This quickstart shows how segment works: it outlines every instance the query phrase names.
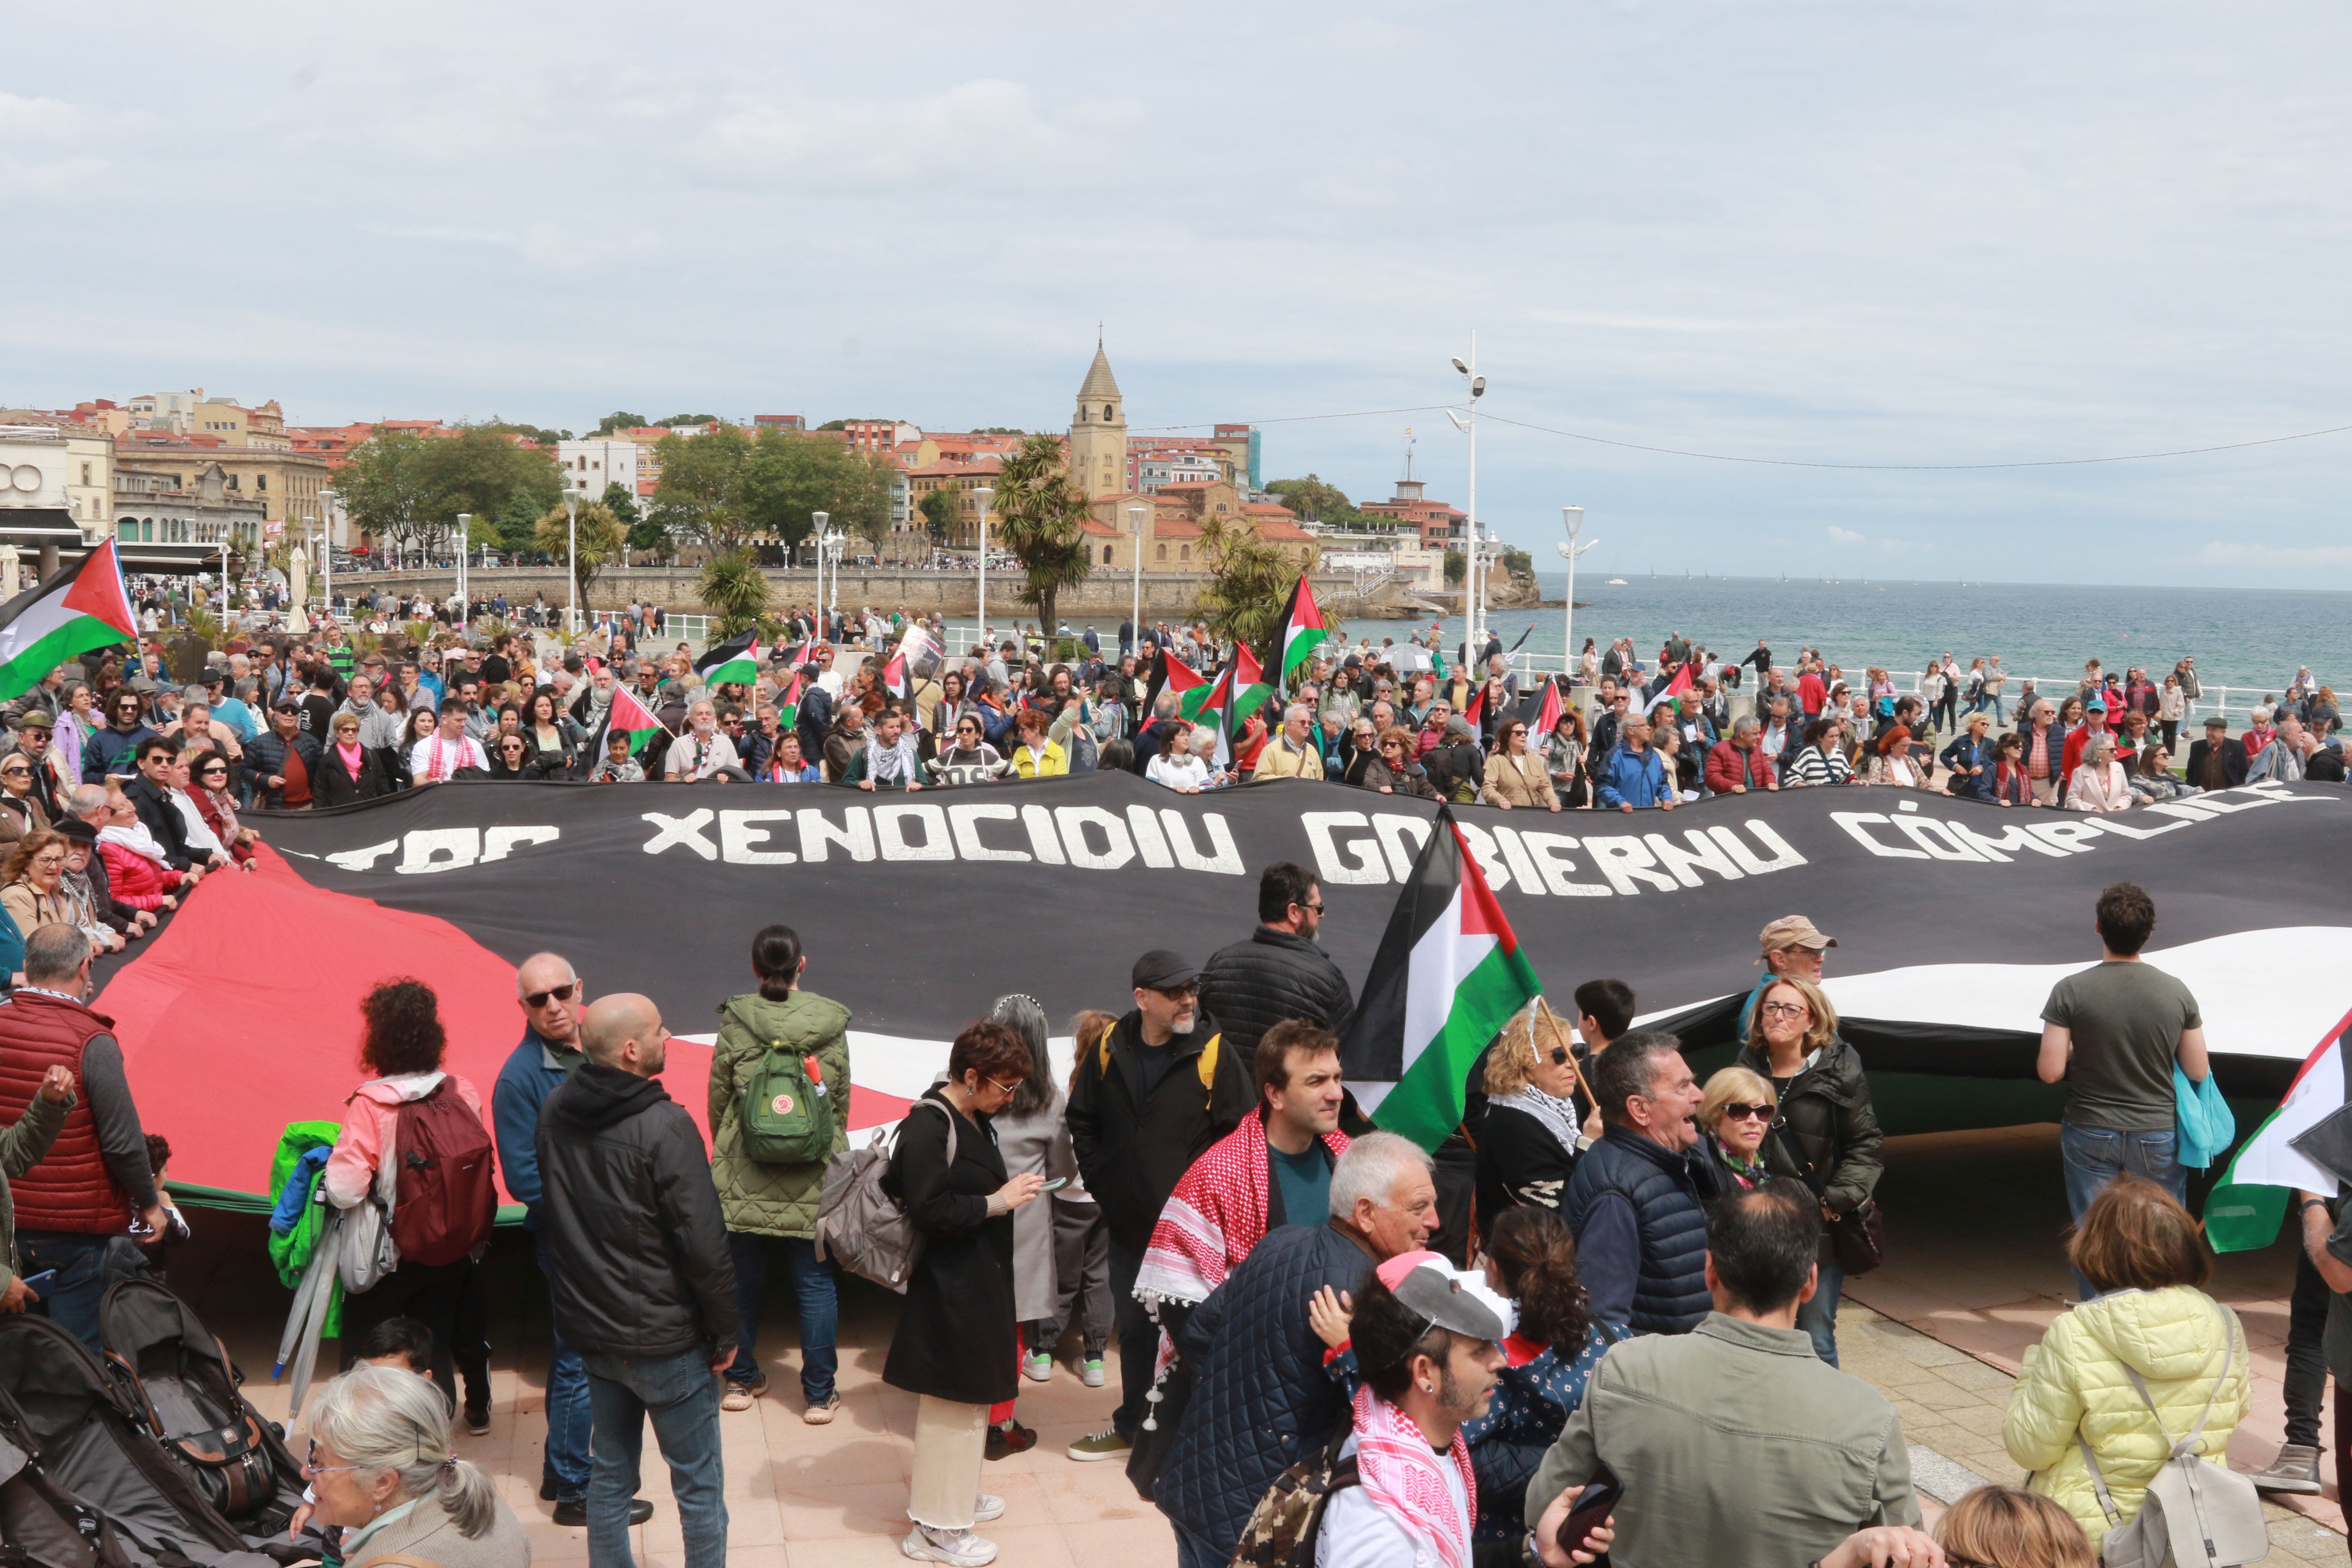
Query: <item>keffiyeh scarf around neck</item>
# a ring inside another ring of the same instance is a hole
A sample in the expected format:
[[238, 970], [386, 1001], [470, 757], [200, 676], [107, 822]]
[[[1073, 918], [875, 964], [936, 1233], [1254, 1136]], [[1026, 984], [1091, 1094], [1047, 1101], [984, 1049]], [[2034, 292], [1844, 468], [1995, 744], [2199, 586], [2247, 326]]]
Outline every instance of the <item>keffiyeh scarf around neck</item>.
[[1492, 1101], [1491, 1106], [1508, 1106], [1530, 1115], [1549, 1130], [1572, 1155], [1578, 1148], [1581, 1131], [1580, 1121], [1572, 1100], [1565, 1100], [1549, 1095], [1529, 1082], [1516, 1094]]
[[[1457, 1429], [1442, 1460], [1415, 1423], [1398, 1406], [1377, 1397], [1367, 1384], [1359, 1388], [1352, 1401], [1360, 1482], [1369, 1497], [1414, 1540], [1428, 1544], [1444, 1568], [1467, 1568], [1472, 1556], [1466, 1521], [1475, 1519], [1477, 1488], [1467, 1443]], [[1466, 1500], [1466, 1519], [1456, 1514], [1450, 1489], [1439, 1466], [1451, 1462], [1460, 1475]]]
[[[1136, 1295], [1146, 1301], [1170, 1300], [1193, 1305], [1205, 1300], [1265, 1237], [1268, 1219], [1269, 1148], [1262, 1115], [1253, 1114], [1193, 1163], [1177, 1184], [1156, 1223], [1137, 1279]], [[1334, 1160], [1349, 1147], [1349, 1137], [1336, 1130], [1321, 1137]], [[1302, 1223], [1301, 1216], [1286, 1216], [1292, 1224]]]
[[896, 746], [885, 746], [879, 741], [878, 735], [869, 727], [866, 741], [866, 779], [877, 784], [887, 783], [903, 784], [915, 781], [919, 753], [914, 735], [910, 732], [903, 733]]

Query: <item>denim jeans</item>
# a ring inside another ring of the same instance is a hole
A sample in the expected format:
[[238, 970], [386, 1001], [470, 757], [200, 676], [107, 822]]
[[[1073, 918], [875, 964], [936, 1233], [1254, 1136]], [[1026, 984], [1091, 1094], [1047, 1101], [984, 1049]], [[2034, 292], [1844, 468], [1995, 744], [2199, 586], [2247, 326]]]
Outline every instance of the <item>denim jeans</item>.
[[[2186, 1205], [2188, 1173], [2177, 1161], [2177, 1133], [2172, 1128], [2129, 1132], [2062, 1122], [2061, 1149], [2066, 1194], [2072, 1217], [2078, 1222], [2096, 1194], [2119, 1174], [2126, 1173], [2154, 1182]], [[2082, 1299], [2088, 1300], [2097, 1293], [2080, 1274], [2075, 1275]]]
[[1832, 1257], [1819, 1263], [1815, 1292], [1811, 1299], [1799, 1306], [1795, 1326], [1808, 1334], [1820, 1359], [1833, 1368], [1839, 1365], [1835, 1339], [1835, 1321], [1843, 1279], [1843, 1270]]
[[93, 1233], [19, 1231], [16, 1239], [24, 1276], [28, 1278], [53, 1269], [56, 1276], [39, 1310], [82, 1342], [94, 1356], [104, 1356], [100, 1341], [98, 1310], [108, 1279], [102, 1263], [110, 1236]]
[[[588, 1377], [580, 1353], [565, 1342], [559, 1331], [551, 1331], [546, 1385], [547, 1434], [542, 1468], [552, 1479], [558, 1501], [584, 1500], [590, 1481], [592, 1418]], [[542, 1279], [548, 1272], [544, 1236], [539, 1237], [538, 1258]]]
[[1113, 1428], [1131, 1442], [1135, 1439], [1150, 1407], [1148, 1397], [1151, 1388], [1160, 1332], [1144, 1306], [1134, 1298], [1134, 1289], [1140, 1269], [1141, 1255], [1127, 1248], [1114, 1237], [1109, 1242], [1109, 1266], [1121, 1374], [1121, 1401], [1113, 1413]]
[[804, 1399], [811, 1405], [824, 1405], [834, 1396], [838, 1358], [836, 1344], [838, 1305], [835, 1268], [830, 1260], [819, 1258], [812, 1238], [781, 1237], [730, 1231], [727, 1237], [735, 1273], [740, 1327], [738, 1360], [725, 1376], [747, 1388], [760, 1381], [761, 1368], [754, 1353], [770, 1247], [782, 1247], [797, 1302], [802, 1353], [801, 1384]]
[[719, 1377], [711, 1371], [709, 1350], [699, 1347], [665, 1358], [630, 1358], [594, 1353], [583, 1356], [593, 1415], [593, 1465], [586, 1500], [591, 1568], [633, 1568], [628, 1521], [632, 1500], [638, 1489], [644, 1426], [650, 1415], [660, 1453], [668, 1466], [683, 1537], [685, 1568], [724, 1568], [728, 1529], [719, 1428]]

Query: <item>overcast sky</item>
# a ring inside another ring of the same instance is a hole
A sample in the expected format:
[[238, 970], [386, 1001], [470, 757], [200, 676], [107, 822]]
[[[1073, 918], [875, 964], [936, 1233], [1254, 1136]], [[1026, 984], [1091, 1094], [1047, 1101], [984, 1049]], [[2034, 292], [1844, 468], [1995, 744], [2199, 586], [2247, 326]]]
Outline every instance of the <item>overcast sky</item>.
[[697, 6], [210, 6], [103, 24], [58, 7], [13, 9], [0, 71], [0, 402], [47, 405], [198, 385], [318, 424], [385, 416], [507, 417], [580, 430], [608, 412], [896, 416], [932, 428], [1065, 426], [1100, 321], [1134, 427], [1261, 421], [1268, 479], [1315, 471], [1361, 500], [1388, 494], [1410, 426], [1432, 494], [1464, 500], [1465, 445], [1443, 416], [1474, 331], [1490, 386], [1479, 437], [1481, 514], [1554, 566], [1561, 502], [1590, 508], [1591, 569], [2352, 587], [2352, 434], [2167, 461], [1971, 472], [1834, 472], [1635, 453], [1499, 424], [1502, 418], [1651, 446], [1814, 463], [1941, 464], [2085, 458], [2241, 441], [2352, 424], [2350, 13], [2333, 5], [1735, 4], [757, 5], [709, 0]]

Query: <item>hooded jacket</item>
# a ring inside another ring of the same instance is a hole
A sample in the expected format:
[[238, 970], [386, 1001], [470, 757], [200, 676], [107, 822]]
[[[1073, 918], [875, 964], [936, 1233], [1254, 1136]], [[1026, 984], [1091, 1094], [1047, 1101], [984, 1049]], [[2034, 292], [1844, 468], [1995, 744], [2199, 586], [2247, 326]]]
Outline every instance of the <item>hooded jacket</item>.
[[402, 1106], [424, 1098], [449, 1076], [461, 1100], [479, 1118], [483, 1102], [473, 1085], [466, 1078], [434, 1071], [367, 1079], [352, 1093], [339, 1136], [322, 1178], [329, 1201], [340, 1208], [352, 1208], [365, 1200], [387, 1161], [397, 1163], [397, 1120]]
[[689, 1117], [657, 1081], [589, 1061], [547, 1097], [535, 1136], [554, 1325], [566, 1341], [584, 1353], [649, 1359], [709, 1349], [714, 1360], [737, 1343], [735, 1282], [721, 1213], [700, 1135]]
[[2027, 1488], [2060, 1502], [2085, 1530], [2095, 1551], [2109, 1530], [2076, 1441], [2077, 1432], [2091, 1445], [2118, 1511], [2133, 1518], [2169, 1448], [2125, 1369], [2139, 1372], [2174, 1441], [2186, 1437], [2221, 1375], [2225, 1333], [2231, 1347], [2228, 1377], [2214, 1399], [2198, 1452], [2210, 1462], [2225, 1466], [2229, 1437], [2250, 1406], [2249, 1358], [2244, 1332], [2234, 1314], [2193, 1287], [2179, 1286], [2153, 1291], [2120, 1290], [2078, 1304], [2055, 1321], [2039, 1343], [2028, 1349], [2008, 1406], [2003, 1436], [2010, 1457], [2033, 1472]]
[[719, 1009], [721, 1020], [709, 1075], [709, 1125], [714, 1130], [710, 1171], [729, 1232], [812, 1239], [827, 1163], [823, 1160], [782, 1165], [757, 1163], [741, 1152], [740, 1099], [772, 1046], [795, 1058], [816, 1057], [835, 1119], [831, 1153], [847, 1151], [852, 1088], [846, 1027], [852, 1014], [839, 1003], [797, 989], [782, 1001], [771, 1001], [755, 993], [731, 997]]

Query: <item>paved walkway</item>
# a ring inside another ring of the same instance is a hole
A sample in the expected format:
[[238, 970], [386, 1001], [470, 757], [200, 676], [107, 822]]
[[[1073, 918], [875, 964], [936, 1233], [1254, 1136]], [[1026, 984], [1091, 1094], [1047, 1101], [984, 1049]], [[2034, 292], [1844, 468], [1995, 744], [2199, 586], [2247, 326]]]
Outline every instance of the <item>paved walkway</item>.
[[[2021, 1474], [2000, 1447], [2000, 1423], [2020, 1352], [2064, 1306], [2071, 1292], [2060, 1247], [2065, 1222], [2053, 1128], [1893, 1140], [1883, 1193], [1889, 1211], [1890, 1263], [1852, 1286], [1840, 1327], [1843, 1363], [1894, 1400], [1914, 1447], [1915, 1479], [1929, 1516], [1980, 1479], [2016, 1483]], [[885, 1294], [856, 1282], [844, 1293], [842, 1415], [827, 1427], [803, 1425], [782, 1291], [761, 1345], [772, 1392], [748, 1412], [723, 1415], [732, 1568], [881, 1568], [899, 1557], [915, 1400], [879, 1382], [893, 1307]], [[1075, 1464], [1062, 1451], [1071, 1438], [1104, 1426], [1116, 1392], [1086, 1390], [1065, 1366], [1047, 1384], [1024, 1383], [1019, 1415], [1042, 1435], [1034, 1451], [985, 1467], [984, 1485], [1007, 1499], [1006, 1517], [982, 1530], [1017, 1568], [1173, 1568], [1174, 1543], [1164, 1520], [1134, 1494], [1118, 1463]], [[555, 1528], [536, 1494], [543, 1437], [544, 1298], [520, 1234], [505, 1233], [490, 1258], [495, 1412], [490, 1434], [463, 1440], [462, 1452], [499, 1475], [503, 1497], [529, 1524], [536, 1560], [550, 1564], [585, 1559], [585, 1531]], [[283, 1416], [286, 1392], [266, 1381], [288, 1299], [264, 1268], [261, 1219], [197, 1212], [198, 1242], [174, 1257], [173, 1279], [254, 1376], [248, 1391], [267, 1415]], [[2224, 1259], [2216, 1291], [2242, 1313], [2256, 1354], [2256, 1409], [2231, 1448], [2239, 1468], [2261, 1468], [2274, 1456], [2283, 1420], [2278, 1379], [2293, 1256], [2284, 1247]], [[2342, 1516], [2331, 1496], [2272, 1509], [2272, 1565], [2346, 1563]], [[656, 1513], [639, 1532], [641, 1559], [655, 1568], [683, 1568], [676, 1514], [656, 1465], [646, 1480]]]

